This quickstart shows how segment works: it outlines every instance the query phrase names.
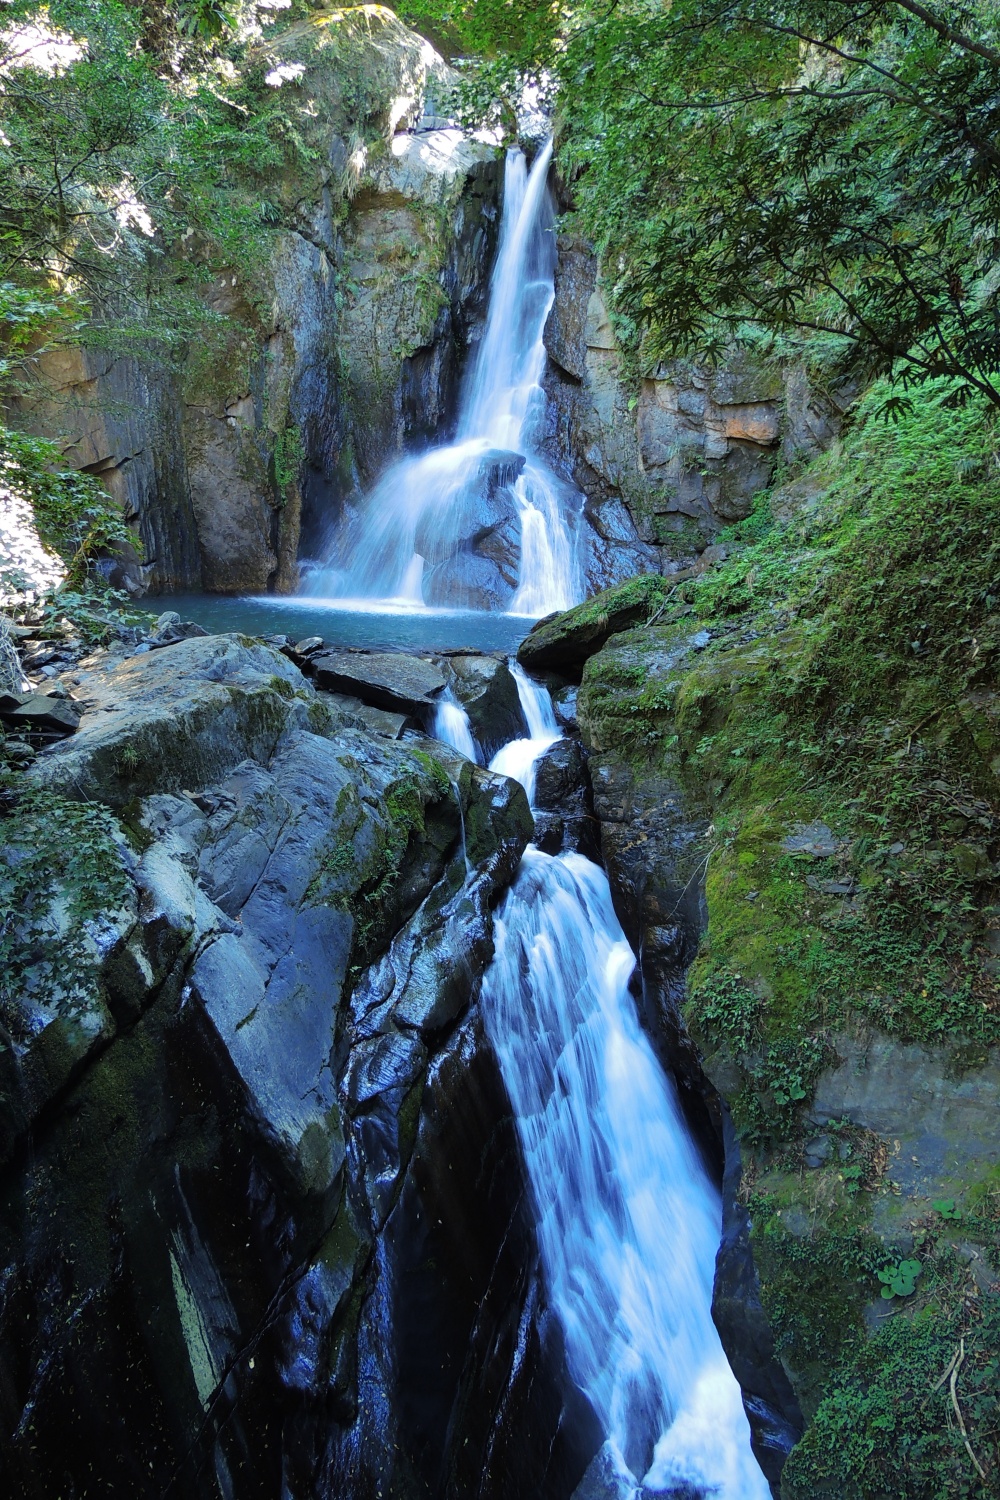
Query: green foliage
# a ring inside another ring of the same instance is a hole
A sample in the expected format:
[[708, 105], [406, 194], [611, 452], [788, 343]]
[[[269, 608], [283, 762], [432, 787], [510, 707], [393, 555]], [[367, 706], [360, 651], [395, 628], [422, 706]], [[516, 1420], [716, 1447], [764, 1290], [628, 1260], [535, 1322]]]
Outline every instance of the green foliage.
[[92, 565], [98, 556], [118, 547], [129, 546], [141, 553], [141, 544], [104, 488], [91, 476], [66, 468], [58, 445], [0, 427], [0, 474], [4, 483], [30, 499], [40, 538], [63, 558], [67, 565], [67, 583], [70, 592], [78, 591], [91, 574]]
[[233, 25], [232, 7], [221, 0], [183, 0], [178, 9], [178, 29], [183, 35], [205, 39], [217, 38]]
[[881, 1295], [883, 1299], [902, 1298], [911, 1296], [915, 1290], [917, 1280], [923, 1269], [920, 1261], [912, 1258], [888, 1264], [876, 1273], [882, 1285]]
[[[1000, 1425], [996, 1394], [1000, 1368], [1000, 1302], [991, 1296], [981, 1304], [968, 1294], [968, 1283], [961, 1267], [943, 1256], [928, 1279], [927, 1297], [917, 1306], [889, 1317], [869, 1339], [850, 1342], [802, 1442], [794, 1449], [783, 1476], [782, 1492], [790, 1500], [813, 1500], [817, 1494], [835, 1494], [839, 1500], [933, 1500], [995, 1493]], [[966, 1442], [956, 1419], [956, 1405], [968, 1436]], [[981, 1482], [972, 1454], [987, 1477]]]
[[44, 790], [27, 788], [9, 781], [3, 792], [0, 836], [0, 1018], [9, 1026], [17, 1012], [17, 997], [26, 990], [43, 998], [61, 993], [70, 997], [91, 965], [93, 956], [85, 923], [128, 902], [133, 891], [122, 862], [120, 833], [113, 817], [102, 808], [69, 800]]
[[956, 1221], [961, 1220], [963, 1214], [956, 1206], [955, 1199], [935, 1200], [932, 1204], [933, 1209], [943, 1220]]
[[[910, 385], [943, 375], [956, 377], [955, 400], [976, 392], [1000, 405], [1000, 311], [995, 261], [1000, 223], [1000, 154], [995, 143], [1000, 117], [1000, 59], [995, 8], [986, 0], [935, 9], [906, 0], [880, 0], [861, 8], [842, 0], [800, 0], [778, 9], [768, 0], [746, 0], [721, 8], [711, 0], [629, 0], [556, 6], [491, 0], [487, 5], [418, 0], [406, 13], [447, 29], [484, 62], [466, 100], [485, 118], [509, 115], [517, 80], [550, 75], [558, 79], [560, 160], [577, 198], [578, 221], [600, 248], [611, 312], [640, 339], [644, 361], [725, 351], [734, 341], [784, 354], [805, 348], [814, 367], [831, 375], [896, 372]], [[907, 397], [891, 395], [885, 416], [901, 416]]]
[[287, 496], [289, 487], [297, 483], [300, 469], [305, 457], [305, 445], [301, 430], [297, 424], [290, 423], [276, 436], [273, 455], [276, 490], [283, 503]]

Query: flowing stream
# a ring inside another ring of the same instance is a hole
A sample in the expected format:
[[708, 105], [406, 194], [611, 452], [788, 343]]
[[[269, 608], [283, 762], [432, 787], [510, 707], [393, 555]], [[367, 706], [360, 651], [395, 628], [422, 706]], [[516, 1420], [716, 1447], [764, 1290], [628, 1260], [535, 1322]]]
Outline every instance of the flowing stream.
[[358, 511], [342, 525], [323, 564], [309, 575], [306, 592], [345, 607], [383, 608], [466, 607], [498, 609], [532, 618], [578, 603], [584, 591], [577, 555], [577, 524], [582, 498], [556, 477], [532, 450], [532, 440], [545, 409], [540, 380], [545, 366], [544, 327], [554, 296], [555, 246], [553, 202], [547, 180], [552, 151], [551, 141], [539, 153], [529, 173], [521, 150], [511, 149], [506, 160], [502, 226], [485, 333], [463, 394], [456, 441], [393, 465]]
[[[596, 1461], [600, 1494], [620, 1500], [657, 1494], [725, 1500], [769, 1500], [769, 1488], [754, 1457], [739, 1386], [728, 1364], [711, 1313], [715, 1260], [721, 1233], [721, 1205], [684, 1122], [672, 1084], [666, 1077], [641, 1026], [628, 986], [635, 959], [615, 915], [605, 872], [575, 852], [551, 857], [530, 845], [495, 921], [496, 955], [481, 993], [484, 1019], [515, 1115], [532, 1197], [549, 1296], [563, 1327], [569, 1371], [596, 1413], [606, 1440]], [[532, 798], [536, 760], [559, 735], [548, 692], [516, 669], [519, 694], [530, 735], [500, 750], [490, 767], [520, 780]]]

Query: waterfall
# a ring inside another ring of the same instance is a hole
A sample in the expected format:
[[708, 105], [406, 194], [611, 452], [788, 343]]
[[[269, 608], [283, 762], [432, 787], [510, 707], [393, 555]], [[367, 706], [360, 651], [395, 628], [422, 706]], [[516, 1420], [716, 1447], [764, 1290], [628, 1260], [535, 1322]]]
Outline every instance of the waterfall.
[[548, 178], [553, 146], [548, 142], [529, 171], [522, 151], [512, 148], [506, 158], [502, 226], [485, 333], [463, 395], [456, 442], [395, 464], [340, 529], [324, 561], [308, 574], [307, 592], [347, 606], [492, 608], [534, 617], [579, 603], [584, 591], [577, 555], [577, 533], [583, 498], [555, 476], [532, 449], [543, 416], [545, 399], [540, 383], [545, 364], [544, 327], [554, 298], [555, 214]]
[[[602, 1493], [625, 1500], [640, 1493], [715, 1497], [719, 1500], [768, 1500], [769, 1488], [754, 1458], [740, 1392], [710, 1316], [715, 1262], [721, 1231], [721, 1204], [688, 1133], [675, 1093], [640, 1025], [628, 986], [635, 960], [613, 910], [605, 873], [577, 853], [548, 856], [530, 845], [495, 922], [496, 955], [481, 992], [484, 1021], [515, 1115], [534, 1207], [549, 1298], [563, 1328], [569, 1372], [590, 1401], [604, 1434]], [[538, 753], [558, 735], [545, 690], [518, 678], [532, 739], [520, 741], [516, 764], [530, 797], [534, 771], [527, 747]], [[509, 746], [494, 759], [492, 768], [514, 771]]]
[[516, 683], [521, 707], [529, 733], [528, 737], [510, 741], [494, 757], [490, 763], [490, 769], [521, 782], [527, 792], [529, 803], [533, 802], [535, 779], [535, 766], [539, 757], [547, 747], [560, 737], [550, 696], [545, 688], [532, 682], [516, 660], [511, 660], [509, 666]]
[[438, 703], [435, 714], [432, 731], [434, 737], [456, 749], [473, 762], [481, 762], [481, 756], [472, 732], [469, 716], [450, 689], [446, 689]]

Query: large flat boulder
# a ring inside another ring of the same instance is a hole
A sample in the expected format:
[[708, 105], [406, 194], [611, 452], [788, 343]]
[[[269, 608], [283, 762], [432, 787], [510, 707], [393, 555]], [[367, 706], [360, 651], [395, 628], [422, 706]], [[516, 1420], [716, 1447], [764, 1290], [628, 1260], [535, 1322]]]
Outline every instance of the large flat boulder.
[[605, 590], [572, 609], [539, 621], [520, 644], [516, 658], [528, 670], [555, 670], [570, 676], [578, 676], [588, 658], [600, 650], [611, 636], [646, 623], [661, 604], [670, 586], [669, 581], [656, 574], [643, 574], [614, 588]]
[[412, 714], [422, 720], [432, 711], [447, 682], [440, 667], [427, 658], [388, 652], [346, 650], [326, 652], [311, 657], [311, 666], [318, 686], [329, 691], [353, 696], [374, 707], [396, 713]]

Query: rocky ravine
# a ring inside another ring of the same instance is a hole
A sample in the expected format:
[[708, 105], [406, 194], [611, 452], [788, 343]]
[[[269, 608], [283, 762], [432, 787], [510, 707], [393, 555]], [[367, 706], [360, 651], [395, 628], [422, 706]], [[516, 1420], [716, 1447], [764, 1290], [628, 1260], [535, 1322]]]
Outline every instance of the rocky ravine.
[[[573, 1494], [601, 1438], [565, 1376], [559, 1331], [547, 1310], [513, 1120], [474, 1002], [492, 951], [491, 912], [533, 830], [521, 787], [475, 766], [423, 733], [446, 687], [465, 704], [476, 736], [487, 749], [523, 731], [514, 683], [502, 659], [465, 653], [426, 658], [203, 635], [165, 616], [151, 638], [127, 654], [94, 653], [60, 679], [83, 712], [77, 732], [40, 752], [5, 803], [2, 879], [6, 906], [2, 1097], [2, 1459], [11, 1494], [96, 1493], [109, 1487], [137, 1494], [365, 1496]], [[663, 852], [672, 809], [644, 809], [597, 755], [593, 795], [570, 689], [556, 695], [567, 734], [539, 762], [534, 835], [543, 847], [597, 853], [596, 829], [630, 937], [642, 956], [640, 1002], [707, 1154], [721, 1165], [726, 1139], [728, 1224], [720, 1265], [717, 1317], [747, 1397], [758, 1455], [774, 1483], [799, 1424], [795, 1401], [776, 1359], [735, 1194], [739, 1171], [724, 1113], [679, 1024], [677, 1000], [698, 919], [697, 892], [683, 922], [662, 910], [676, 887], [674, 852], [698, 834], [684, 829]]]
[[[995, 1351], [1000, 1243], [991, 1206], [1000, 1150], [997, 1119], [1000, 1048], [975, 1036], [976, 1019], [950, 1021], [946, 996], [937, 996], [937, 1036], [917, 1039], [880, 1017], [863, 969], [841, 963], [834, 999], [811, 1023], [793, 1015], [786, 1033], [762, 1028], [758, 1016], [780, 1016], [778, 965], [808, 951], [800, 935], [819, 911], [828, 921], [814, 952], [831, 959], [869, 893], [845, 864], [852, 842], [818, 820], [802, 822], [799, 782], [782, 802], [781, 755], [765, 756], [749, 793], [714, 749], [729, 731], [738, 756], [750, 755], [738, 727], [754, 714], [754, 695], [799, 664], [791, 631], [753, 632], [723, 615], [698, 619], [693, 586], [645, 577], [536, 626], [518, 651], [526, 670], [548, 672], [575, 703], [589, 764], [603, 856], [620, 918], [639, 959], [651, 1030], [663, 1038], [690, 1115], [706, 1143], [723, 1154], [725, 1219], [713, 1311], [762, 1443], [771, 1447], [774, 1483], [790, 1446], [806, 1430], [781, 1483], [786, 1500], [843, 1492], [815, 1476], [827, 1460], [811, 1421], [889, 1421], [887, 1443], [936, 1443], [935, 1421], [954, 1436], [952, 1409], [928, 1410], [937, 1366], [969, 1348], [985, 1367]], [[886, 1271], [906, 1260], [928, 1289], [910, 1305], [913, 1281], [894, 1294]], [[981, 973], [996, 974], [996, 907], [988, 907]], [[709, 966], [722, 952], [736, 973], [719, 981]], [[958, 1435], [950, 1449], [961, 1472], [972, 1462]], [[924, 1367], [916, 1339], [937, 1339]], [[858, 1361], [853, 1410], [843, 1391]], [[983, 734], [975, 748], [988, 759], [996, 742]], [[980, 1377], [966, 1373], [966, 1411]], [[883, 1403], [869, 1420], [866, 1401]]]
[[[532, 831], [523, 790], [412, 730], [402, 741], [388, 711], [317, 690], [285, 655], [258, 640], [199, 636], [117, 659], [97, 653], [66, 679], [84, 712], [77, 732], [39, 754], [3, 803], [2, 1116], [0, 1354], [0, 1459], [8, 1495], [188, 1495], [569, 1494], [597, 1444], [584, 1419], [568, 1420], [558, 1335], [545, 1311], [512, 1122], [474, 1007], [479, 979], [492, 954], [491, 911]], [[476, 671], [467, 659], [456, 668], [480, 702], [499, 664]]]

